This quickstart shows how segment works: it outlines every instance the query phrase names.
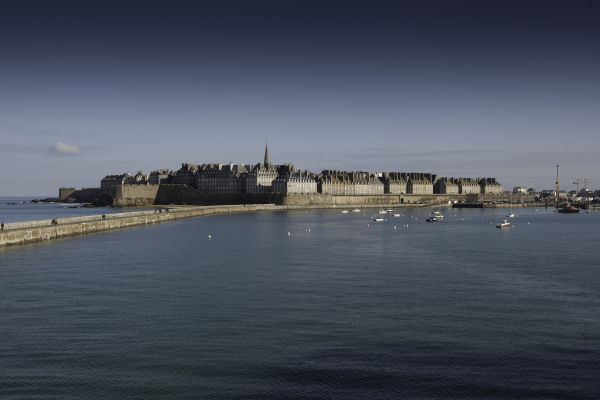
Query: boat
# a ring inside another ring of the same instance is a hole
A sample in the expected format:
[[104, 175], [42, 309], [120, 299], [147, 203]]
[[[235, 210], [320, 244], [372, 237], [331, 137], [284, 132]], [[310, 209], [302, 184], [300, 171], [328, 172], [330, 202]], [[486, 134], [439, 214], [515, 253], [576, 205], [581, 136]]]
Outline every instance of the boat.
[[395, 217], [399, 217], [402, 215], [399, 213], [394, 213], [393, 216]]
[[562, 213], [575, 213], [579, 212], [579, 208], [574, 207], [574, 206], [569, 203], [565, 203], [561, 206], [559, 206], [560, 194], [559, 186], [558, 171], [559, 166], [557, 164], [556, 169], [557, 167], [556, 180], [556, 208], [555, 212]]
[[396, 213], [395, 212], [395, 210], [391, 209], [387, 209], [386, 212], [390, 214]]
[[439, 219], [443, 219], [444, 217], [441, 213], [440, 211], [434, 211], [432, 214], [434, 218]]
[[507, 228], [511, 225], [506, 219], [496, 225], [497, 228]]
[[428, 218], [427, 217], [426, 222], [437, 222], [439, 221], [434, 215], [433, 217]]
[[355, 208], [357, 209], [353, 209], [352, 212], [355, 213], [360, 213], [361, 211], [362, 210]]
[[379, 214], [387, 214], [387, 211], [385, 210], [381, 210], [380, 209]]
[[382, 222], [386, 220], [382, 217], [375, 215], [377, 216], [373, 216], [371, 219], [376, 222]]
[[341, 214], [347, 214], [350, 212], [348, 210], [345, 210], [341, 211]]
[[557, 206], [556, 211], [556, 212], [561, 213], [576, 213], [580, 211], [580, 209], [568, 203], [562, 206]]
[[515, 216], [515, 214], [511, 212], [507, 214], [507, 218], [514, 218]]

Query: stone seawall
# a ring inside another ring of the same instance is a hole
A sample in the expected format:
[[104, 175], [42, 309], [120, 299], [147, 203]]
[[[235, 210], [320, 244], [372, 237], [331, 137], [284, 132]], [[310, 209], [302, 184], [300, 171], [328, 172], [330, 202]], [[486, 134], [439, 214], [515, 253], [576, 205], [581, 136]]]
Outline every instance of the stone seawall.
[[274, 203], [281, 204], [281, 195], [276, 193], [258, 193], [254, 194], [234, 193], [204, 193], [188, 185], [179, 184], [144, 185], [130, 184], [112, 186], [106, 193], [112, 200], [111, 205], [115, 207], [126, 207], [156, 205], [225, 205], [248, 204], [269, 204]]
[[129, 184], [127, 185], [121, 185], [115, 186], [115, 193], [112, 195], [113, 199], [113, 206], [117, 207], [132, 206], [146, 206], [155, 204], [155, 200], [159, 189], [159, 185], [137, 185]]
[[420, 203], [427, 204], [441, 204], [449, 202], [475, 203], [477, 201], [517, 201], [530, 202], [534, 200], [533, 195], [504, 193], [500, 194], [395, 194], [360, 195], [324, 194], [319, 193], [309, 194], [298, 194], [262, 193], [249, 194], [245, 193], [205, 193], [188, 185], [178, 184], [144, 185], [127, 184], [110, 187], [105, 193], [112, 199], [112, 206], [118, 207], [133, 206], [164, 205], [223, 205], [246, 204], [273, 204], [295, 206], [318, 207], [326, 208], [339, 206], [343, 207], [354, 206], [389, 206]]
[[79, 235], [153, 224], [184, 218], [197, 217], [207, 215], [255, 211], [266, 211], [279, 208], [276, 206], [268, 204], [261, 205], [245, 205], [176, 208], [115, 214], [107, 214], [104, 219], [101, 215], [59, 219], [59, 225], [52, 225], [50, 220], [33, 221], [5, 224], [5, 230], [0, 232], [0, 247], [30, 243]]
[[174, 184], [161, 184], [156, 195], [155, 204], [204, 205], [228, 205], [251, 204], [281, 204], [281, 195], [276, 193], [257, 193], [253, 194], [235, 193], [205, 193], [188, 185]]
[[399, 206], [411, 204], [444, 204], [450, 201], [464, 201], [467, 195], [445, 195], [437, 194], [433, 195], [403, 194], [361, 195], [310, 194], [289, 194], [282, 199], [282, 205], [286, 206], [305, 207], [320, 208], [343, 207], [366, 207], [389, 206]]

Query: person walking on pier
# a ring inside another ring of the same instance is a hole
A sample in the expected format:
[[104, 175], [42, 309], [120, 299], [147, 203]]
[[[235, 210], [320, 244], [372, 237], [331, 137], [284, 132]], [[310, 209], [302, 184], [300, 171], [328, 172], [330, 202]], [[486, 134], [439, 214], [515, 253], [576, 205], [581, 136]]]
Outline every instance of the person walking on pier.
[[4, 222], [2, 221], [0, 225], [0, 230], [3, 231], [4, 229]]

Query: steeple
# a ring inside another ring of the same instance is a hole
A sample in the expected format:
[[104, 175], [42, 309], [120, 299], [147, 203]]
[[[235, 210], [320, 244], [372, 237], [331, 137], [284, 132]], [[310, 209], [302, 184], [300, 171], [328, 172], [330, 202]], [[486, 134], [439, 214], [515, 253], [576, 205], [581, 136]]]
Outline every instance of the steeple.
[[269, 160], [268, 146], [266, 142], [265, 146], [264, 163], [263, 163], [265, 167], [268, 167], [270, 163]]

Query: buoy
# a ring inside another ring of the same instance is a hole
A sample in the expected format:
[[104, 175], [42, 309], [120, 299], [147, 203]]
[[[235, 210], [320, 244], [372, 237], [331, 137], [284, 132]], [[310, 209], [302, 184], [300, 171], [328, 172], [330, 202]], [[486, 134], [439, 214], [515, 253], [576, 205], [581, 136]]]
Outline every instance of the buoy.
[[286, 233], [289, 235], [287, 236], [291, 236], [291, 233], [290, 232]]
[[367, 224], [367, 227], [370, 227], [370, 224]]
[[397, 230], [397, 227], [395, 226], [392, 228], [395, 230]]
[[208, 238], [209, 240], [212, 239], [212, 235], [210, 234], [208, 234]]

